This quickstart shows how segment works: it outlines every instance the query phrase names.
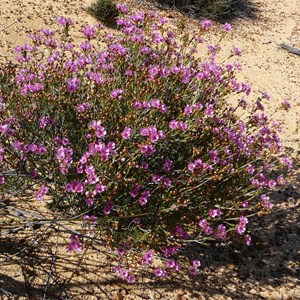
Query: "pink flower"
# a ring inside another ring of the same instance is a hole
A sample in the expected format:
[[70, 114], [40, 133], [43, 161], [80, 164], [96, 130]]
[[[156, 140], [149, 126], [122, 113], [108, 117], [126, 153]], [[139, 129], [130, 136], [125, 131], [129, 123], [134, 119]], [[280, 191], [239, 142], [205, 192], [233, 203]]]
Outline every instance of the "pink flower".
[[122, 133], [121, 134], [124, 139], [129, 139], [133, 133], [135, 131], [129, 127], [126, 126]]
[[232, 28], [231, 24], [227, 23], [225, 23], [223, 27], [225, 32], [229, 32], [233, 29]]
[[268, 186], [270, 189], [274, 189], [277, 184], [275, 180], [272, 179], [268, 181]]
[[142, 186], [137, 184], [130, 192], [131, 197], [135, 198], [137, 197], [140, 190], [141, 190]]
[[165, 172], [169, 172], [171, 170], [173, 163], [173, 161], [169, 159], [166, 159], [163, 166], [163, 171]]
[[214, 236], [216, 239], [225, 240], [226, 240], [227, 236], [226, 227], [222, 224], [220, 225], [218, 225], [217, 230], [215, 232]]
[[158, 183], [161, 181], [162, 178], [163, 177], [157, 174], [156, 174], [152, 176], [152, 182], [157, 184]]
[[126, 277], [128, 278], [126, 279], [128, 283], [134, 283], [135, 281], [136, 280], [134, 275], [130, 274]]
[[201, 261], [199, 260], [194, 260], [193, 262], [193, 266], [196, 268], [200, 267], [201, 265]]
[[174, 268], [176, 264], [174, 260], [170, 259], [172, 260], [168, 260], [166, 264], [166, 267], [169, 268]]
[[155, 153], [156, 151], [156, 149], [154, 145], [140, 145], [139, 148], [140, 148], [140, 152], [146, 156], [149, 156]]
[[204, 229], [207, 225], [208, 227], [207, 220], [205, 219], [203, 219], [199, 221], [198, 225], [202, 228]]
[[169, 128], [172, 129], [177, 129], [178, 127], [178, 121], [174, 120], [173, 120], [169, 122]]
[[205, 228], [204, 226], [204, 233], [207, 235], [211, 235], [213, 232], [212, 228], [210, 226], [206, 226]]
[[120, 98], [123, 93], [123, 90], [119, 89], [117, 89], [112, 91], [111, 90], [110, 95], [113, 99], [118, 98], [121, 100]]
[[67, 247], [67, 252], [82, 252], [82, 244], [83, 243], [79, 242], [78, 237], [77, 235], [71, 235], [71, 241], [69, 245]]
[[287, 110], [287, 111], [291, 109], [291, 104], [289, 100], [285, 99], [282, 103], [282, 107], [286, 110]]
[[193, 107], [191, 105], [187, 105], [184, 109], [184, 114], [189, 116], [190, 115], [191, 115], [193, 111]]
[[116, 6], [119, 11], [124, 14], [127, 14], [128, 13], [128, 9], [126, 5], [124, 4], [117, 4], [117, 6]]
[[214, 218], [216, 217], [220, 217], [222, 214], [222, 212], [218, 209], [210, 209], [209, 213], [210, 217]]
[[252, 244], [252, 240], [250, 235], [246, 235], [245, 238], [246, 245], [249, 246]]
[[72, 19], [63, 17], [64, 16], [59, 16], [57, 20], [58, 24], [63, 26], [70, 27], [68, 26], [72, 26], [74, 25], [74, 21], [73, 23]]
[[94, 38], [96, 37], [97, 33], [97, 28], [98, 26], [97, 25], [99, 24], [92, 26], [85, 26], [83, 30], [84, 35], [89, 39]]
[[172, 185], [172, 182], [169, 178], [165, 177], [167, 178], [163, 178], [162, 182], [164, 186], [169, 187]]
[[35, 198], [38, 200], [43, 200], [44, 196], [48, 193], [49, 189], [47, 186], [41, 186], [38, 191], [35, 195]]
[[167, 271], [160, 268], [156, 268], [154, 272], [157, 277], [166, 277], [168, 275]]
[[273, 206], [273, 204], [271, 204], [270, 199], [269, 197], [264, 194], [263, 195], [262, 193], [261, 198], [263, 202], [263, 204], [266, 208], [271, 209]]
[[239, 48], [238, 47], [234, 45], [232, 49], [233, 53], [238, 56], [241, 56], [241, 52]]
[[204, 30], [208, 30], [213, 24], [210, 20], [206, 19], [202, 21], [201, 21], [200, 25]]
[[71, 78], [70, 80], [69, 78], [67, 85], [67, 89], [69, 92], [73, 92], [77, 90], [79, 88], [80, 80], [81, 79], [75, 78]]
[[142, 259], [141, 262], [142, 265], [148, 265], [152, 264], [153, 260], [154, 252], [155, 254], [154, 250], [150, 250], [144, 254]]
[[193, 266], [189, 268], [189, 271], [190, 275], [195, 276], [197, 275], [199, 271], [198, 268], [197, 268]]
[[147, 190], [146, 190], [142, 192], [140, 198], [138, 199], [138, 203], [143, 206], [145, 206], [147, 204], [149, 196], [150, 196], [150, 192]]
[[239, 224], [237, 228], [237, 232], [240, 234], [243, 234], [246, 230], [246, 226], [243, 224]]

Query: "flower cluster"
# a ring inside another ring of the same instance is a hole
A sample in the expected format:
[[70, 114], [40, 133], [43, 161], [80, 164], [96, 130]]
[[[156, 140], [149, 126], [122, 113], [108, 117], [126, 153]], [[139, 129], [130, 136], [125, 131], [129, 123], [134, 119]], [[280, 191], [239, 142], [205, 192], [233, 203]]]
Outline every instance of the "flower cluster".
[[[126, 251], [117, 257], [118, 265], [113, 271], [127, 282], [135, 282], [134, 270], [122, 265], [126, 256], [142, 267], [153, 266], [154, 257], [164, 257], [165, 266], [154, 267], [154, 274], [160, 278], [185, 269], [192, 275], [199, 273], [200, 261], [182, 258], [182, 246], [194, 241], [199, 243], [213, 240], [225, 242], [235, 236], [242, 237], [247, 245], [251, 245], [251, 235], [248, 224], [252, 216], [272, 209], [272, 200], [268, 192], [287, 182], [280, 172], [280, 167], [291, 168], [291, 161], [284, 153], [284, 148], [279, 137], [280, 124], [269, 119], [264, 110], [264, 101], [271, 101], [265, 92], [253, 106], [245, 100], [252, 90], [249, 84], [237, 80], [236, 73], [241, 68], [236, 60], [220, 64], [217, 56], [222, 46], [206, 42], [206, 33], [214, 24], [206, 19], [200, 23], [198, 32], [176, 34], [167, 24], [167, 20], [158, 18], [156, 14], [141, 12], [130, 16], [125, 5], [118, 5], [121, 15], [117, 22], [120, 30], [118, 34], [104, 36], [106, 47], [97, 44], [101, 32], [98, 25], [82, 27], [85, 40], [77, 48], [69, 37], [69, 27], [73, 27], [73, 21], [64, 17], [57, 19], [63, 29], [62, 36], [49, 29], [43, 29], [40, 33], [30, 36], [33, 44], [17, 47], [18, 65], [5, 65], [0, 68], [0, 171], [0, 185], [1, 189], [14, 184], [21, 178], [23, 184], [29, 187], [40, 186], [35, 197], [40, 200], [47, 194], [54, 207], [65, 214], [82, 216], [82, 230], [92, 234], [98, 230], [108, 246], [117, 249], [126, 244]], [[68, 251], [82, 251], [83, 244], [80, 236], [72, 235]], [[199, 44], [207, 44], [207, 53], [195, 55]], [[233, 60], [242, 53], [235, 46], [229, 59]], [[290, 102], [285, 100], [281, 106], [286, 110], [290, 109]], [[231, 30], [230, 24], [224, 24], [223, 35]], [[279, 164], [274, 163], [273, 155], [279, 157]], [[236, 102], [227, 100], [233, 95]]]

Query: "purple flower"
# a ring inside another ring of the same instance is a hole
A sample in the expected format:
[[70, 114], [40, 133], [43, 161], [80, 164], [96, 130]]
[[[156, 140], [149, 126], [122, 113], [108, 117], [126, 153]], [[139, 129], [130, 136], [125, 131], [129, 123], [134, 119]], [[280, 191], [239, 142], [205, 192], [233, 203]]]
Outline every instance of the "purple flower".
[[206, 226], [205, 228], [204, 226], [204, 233], [207, 235], [211, 235], [213, 232], [212, 228], [210, 226]]
[[77, 235], [71, 235], [71, 241], [67, 248], [67, 252], [82, 252], [82, 244], [83, 243], [79, 242], [78, 237]]
[[192, 114], [193, 110], [193, 106], [189, 105], [187, 105], [184, 110], [184, 114], [189, 116], [190, 115]]
[[135, 131], [129, 127], [126, 126], [122, 133], [121, 134], [124, 139], [129, 139], [133, 133]]
[[178, 121], [174, 120], [173, 120], [169, 122], [169, 128], [172, 129], [177, 129], [178, 127]]
[[128, 13], [128, 9], [126, 5], [124, 4], [117, 4], [117, 8], [121, 13], [126, 14]]
[[119, 89], [118, 89], [111, 91], [110, 95], [113, 99], [117, 98], [121, 100], [120, 97], [122, 97], [121, 95], [123, 94], [123, 90]]
[[218, 209], [210, 209], [209, 213], [210, 217], [214, 218], [216, 217], [220, 217], [222, 214], [222, 212]]
[[197, 275], [199, 271], [198, 268], [197, 268], [193, 266], [188, 269], [190, 274], [190, 275], [195, 276]]
[[273, 206], [270, 201], [270, 198], [264, 194], [263, 195], [262, 193], [261, 198], [263, 202], [264, 207], [268, 208], [266, 209], [271, 209]]
[[150, 196], [150, 192], [147, 190], [146, 190], [142, 192], [140, 198], [138, 199], [138, 203], [143, 206], [145, 206], [147, 204], [148, 200], [148, 199]]
[[80, 80], [81, 79], [75, 78], [71, 78], [70, 80], [69, 78], [67, 85], [67, 89], [69, 92], [73, 92], [77, 90], [79, 88]]
[[283, 157], [281, 160], [281, 161], [284, 165], [288, 167], [288, 169], [291, 169], [293, 167], [293, 163], [291, 159], [288, 157]]
[[176, 264], [176, 262], [175, 261], [171, 259], [172, 260], [168, 260], [166, 264], [166, 267], [169, 268], [174, 268]]
[[243, 224], [239, 224], [237, 228], [237, 232], [240, 234], [243, 234], [246, 230], [246, 226]]
[[270, 189], [274, 189], [277, 184], [275, 180], [271, 179], [272, 180], [269, 180], [267, 184]]
[[222, 225], [218, 225], [217, 229], [214, 234], [214, 237], [217, 238], [215, 239], [226, 240], [227, 237], [226, 228], [225, 226], [221, 224]]
[[74, 21], [73, 23], [72, 19], [63, 17], [64, 16], [59, 16], [57, 20], [58, 24], [64, 26], [69, 27], [74, 25]]
[[155, 108], [159, 108], [160, 106], [160, 100], [156, 99], [152, 99], [150, 102], [151, 106]]
[[248, 218], [243, 216], [240, 216], [239, 221], [241, 222], [239, 223], [245, 225], [248, 224]]
[[128, 283], [134, 283], [135, 281], [136, 280], [134, 275], [133, 274], [129, 274], [127, 277], [127, 279], [126, 279]]
[[253, 174], [255, 170], [253, 166], [250, 164], [249, 164], [247, 168], [247, 172], [250, 174]]
[[266, 100], [270, 100], [270, 94], [269, 96], [268, 92], [264, 92], [262, 95], [264, 99], [265, 98]]
[[150, 132], [148, 127], [144, 127], [140, 129], [140, 135], [145, 136], [149, 136]]
[[97, 24], [93, 26], [85, 26], [83, 30], [84, 35], [89, 39], [95, 38], [97, 34], [97, 30], [98, 24]]
[[169, 172], [171, 170], [173, 163], [173, 161], [169, 159], [166, 159], [163, 165], [163, 171], [165, 172]]
[[4, 185], [6, 181], [5, 178], [6, 177], [1, 176], [0, 179], [0, 185]]
[[245, 242], [247, 246], [250, 246], [252, 244], [252, 240], [250, 235], [246, 235], [245, 238]]
[[210, 20], [206, 19], [205, 19], [201, 21], [200, 25], [204, 30], [208, 30], [213, 24]]
[[167, 271], [160, 268], [156, 268], [158, 269], [155, 269], [154, 274], [158, 277], [166, 277], [168, 275]]
[[206, 228], [204, 227], [208, 226], [207, 221], [206, 219], [201, 219], [203, 220], [200, 220], [198, 224], [201, 228]]
[[286, 110], [287, 110], [287, 111], [291, 109], [291, 104], [289, 100], [285, 99], [282, 103], [282, 107]]
[[161, 24], [165, 24], [169, 21], [164, 17], [163, 17], [159, 19], [159, 20]]
[[232, 28], [231, 24], [227, 23], [225, 23], [223, 27], [225, 32], [229, 32], [233, 29]]
[[157, 66], [150, 66], [149, 69], [149, 73], [150, 77], [152, 77], [156, 76], [159, 72], [159, 67]]
[[145, 155], [145, 156], [149, 156], [155, 153], [156, 151], [156, 149], [154, 145], [140, 145], [139, 148], [141, 153]]
[[95, 131], [95, 133], [96, 137], [101, 138], [105, 137], [107, 133], [107, 132], [103, 126], [101, 125], [101, 121], [99, 120], [94, 120], [90, 123], [89, 128]]
[[131, 197], [135, 198], [139, 195], [138, 194], [142, 187], [142, 186], [138, 184], [134, 186], [134, 187], [130, 192]]
[[155, 254], [154, 250], [151, 250], [147, 252], [143, 255], [142, 261], [141, 259], [141, 264], [145, 265], [149, 265], [152, 264], [153, 260], [154, 252]]
[[162, 182], [164, 186], [169, 187], [172, 185], [172, 182], [169, 178], [165, 177], [167, 178], [163, 178]]
[[199, 260], [195, 260], [193, 261], [193, 265], [195, 268], [199, 268], [201, 265], [201, 261]]
[[110, 214], [111, 213], [111, 209], [113, 208], [106, 206], [103, 208], [103, 212], [105, 216], [106, 214], [106, 216]]
[[158, 183], [161, 181], [162, 178], [163, 177], [157, 174], [156, 174], [152, 176], [152, 182], [157, 184]]
[[261, 102], [262, 101], [257, 100], [256, 103], [258, 109], [264, 111], [264, 107]]
[[239, 48], [238, 47], [234, 45], [232, 49], [233, 53], [238, 56], [241, 56], [241, 52]]

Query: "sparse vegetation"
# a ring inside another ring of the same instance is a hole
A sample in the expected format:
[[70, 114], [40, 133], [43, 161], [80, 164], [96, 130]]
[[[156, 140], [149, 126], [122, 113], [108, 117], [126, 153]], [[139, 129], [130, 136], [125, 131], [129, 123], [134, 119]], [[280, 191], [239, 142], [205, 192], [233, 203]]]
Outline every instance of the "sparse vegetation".
[[171, 8], [176, 9], [193, 17], [198, 18], [209, 18], [214, 20], [223, 21], [227, 21], [234, 18], [239, 17], [250, 17], [254, 16], [256, 9], [253, 3], [249, 0], [213, 0], [209, 1], [205, 0], [155, 0], [160, 4]]
[[113, 20], [117, 17], [119, 13], [116, 6], [115, 2], [112, 0], [96, 0], [98, 1], [92, 3], [88, 9], [88, 12], [92, 15], [97, 19], [101, 21], [108, 22]]

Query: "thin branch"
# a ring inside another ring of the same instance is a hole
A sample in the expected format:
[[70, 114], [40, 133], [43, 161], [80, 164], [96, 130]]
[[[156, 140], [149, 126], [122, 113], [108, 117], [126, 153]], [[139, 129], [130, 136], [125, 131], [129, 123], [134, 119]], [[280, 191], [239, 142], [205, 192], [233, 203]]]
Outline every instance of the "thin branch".
[[4, 26], [1, 30], [0, 28], [0, 32], [4, 31], [12, 26], [16, 23], [20, 21], [22, 19], [20, 18], [16, 20], [10, 24], [5, 27]]
[[298, 55], [300, 56], [300, 49], [289, 45], [285, 43], [283, 43], [279, 44], [280, 47], [284, 49], [293, 54]]

